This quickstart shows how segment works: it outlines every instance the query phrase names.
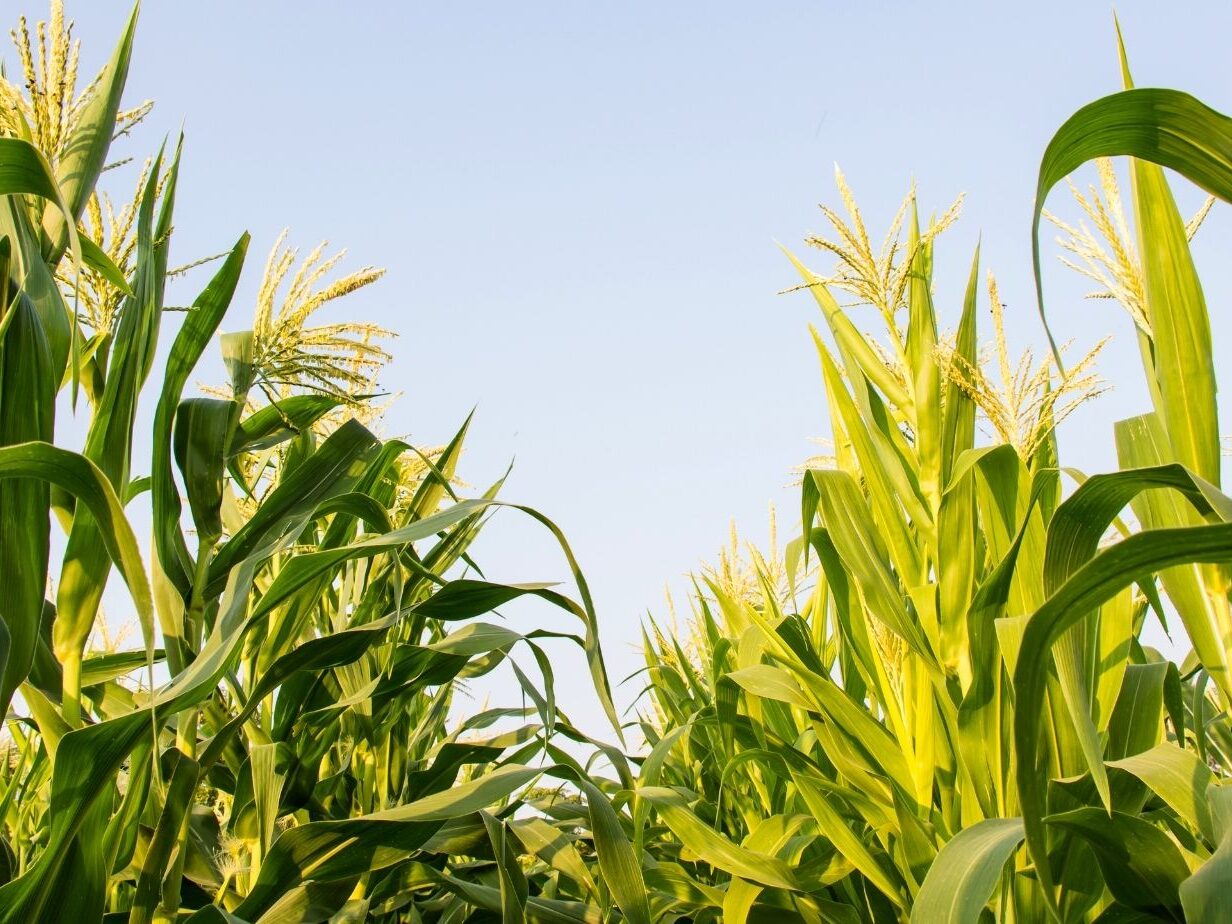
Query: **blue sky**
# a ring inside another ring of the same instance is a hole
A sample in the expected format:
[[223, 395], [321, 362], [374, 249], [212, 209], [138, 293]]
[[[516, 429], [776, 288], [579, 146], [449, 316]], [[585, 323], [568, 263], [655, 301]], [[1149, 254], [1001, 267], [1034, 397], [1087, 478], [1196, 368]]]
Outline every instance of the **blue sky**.
[[[805, 327], [815, 316], [807, 295], [777, 296], [794, 278], [775, 241], [802, 251], [801, 238], [823, 227], [817, 202], [837, 203], [832, 167], [841, 163], [873, 230], [882, 229], [914, 177], [925, 213], [967, 192], [964, 218], [938, 245], [937, 304], [952, 325], [975, 241], [982, 235], [984, 264], [997, 272], [1013, 335], [1022, 346], [1041, 344], [1028, 263], [1030, 208], [1040, 154], [1054, 129], [1082, 103], [1117, 89], [1111, 7], [1103, 3], [384, 3], [265, 2], [192, 4], [146, 0], [127, 99], [156, 98], [156, 111], [126, 147], [140, 155], [183, 125], [187, 138], [176, 225], [176, 261], [224, 250], [247, 228], [255, 238], [244, 290], [226, 326], [244, 329], [261, 261], [283, 225], [306, 250], [323, 237], [351, 251], [350, 266], [372, 263], [390, 268], [383, 282], [349, 300], [338, 314], [366, 317], [400, 332], [384, 385], [403, 394], [385, 428], [428, 444], [445, 441], [473, 406], [479, 407], [462, 475], [479, 487], [516, 460], [505, 498], [537, 506], [564, 527], [593, 586], [613, 676], [636, 669], [638, 628], [646, 611], [663, 612], [663, 591], [722, 545], [733, 518], [749, 538], [764, 538], [767, 504], [777, 503], [785, 532], [798, 510], [790, 473], [827, 430], [816, 360]], [[1132, 3], [1118, 8], [1138, 83], [1185, 88], [1220, 110], [1232, 111], [1227, 62], [1232, 9], [1226, 2]], [[1115, 389], [1066, 425], [1063, 461], [1092, 472], [1112, 465], [1111, 421], [1145, 409], [1130, 323], [1109, 303], [1080, 300], [1087, 287], [1055, 264], [1048, 269], [1049, 302], [1059, 335], [1082, 347], [1113, 333], [1101, 370]], [[488, 576], [510, 580], [560, 579], [567, 573], [541, 529], [504, 513], [481, 542]], [[1217, 208], [1195, 245], [1220, 343], [1228, 343], [1226, 255], [1232, 234], [1225, 208]], [[71, 4], [91, 67], [100, 62], [123, 24], [125, 3]], [[563, 703], [590, 729], [600, 725], [580, 660], [562, 650], [556, 662]], [[509, 609], [513, 626], [568, 625], [540, 608]], [[831, 264], [815, 250], [802, 255], [820, 270]], [[1202, 197], [1182, 189], [1182, 208], [1195, 208]], [[1072, 215], [1062, 191], [1053, 206]]]

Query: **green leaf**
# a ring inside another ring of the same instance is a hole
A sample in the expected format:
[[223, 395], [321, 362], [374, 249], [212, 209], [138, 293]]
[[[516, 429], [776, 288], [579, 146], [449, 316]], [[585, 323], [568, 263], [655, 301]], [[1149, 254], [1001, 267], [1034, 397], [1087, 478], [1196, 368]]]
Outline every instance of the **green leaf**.
[[507, 650], [515, 644], [523, 639], [522, 635], [504, 627], [485, 623], [472, 623], [453, 632], [429, 646], [433, 651], [467, 658], [497, 650]]
[[229, 573], [239, 562], [280, 542], [298, 524], [302, 524], [322, 500], [347, 492], [362, 473], [365, 460], [378, 445], [376, 438], [354, 419], [347, 421], [327, 438], [307, 460], [282, 477], [254, 514], [215, 554], [210, 563], [208, 592], [216, 593], [226, 581]]
[[392, 865], [420, 847], [447, 820], [470, 814], [502, 800], [540, 775], [541, 770], [514, 766], [500, 768], [471, 781], [396, 808], [344, 820], [311, 822], [284, 831], [266, 857], [249, 894], [233, 912], [242, 918], [255, 919], [274, 904], [285, 891], [309, 880], [327, 882], [360, 875]]
[[1232, 787], [1212, 786], [1207, 791], [1208, 813], [1216, 818], [1222, 818], [1222, 830], [1217, 830], [1218, 846], [1210, 858], [1180, 885], [1179, 894], [1186, 921], [1190, 924], [1216, 924], [1226, 918], [1229, 896], [1232, 891], [1232, 824], [1227, 823], [1232, 817]]
[[809, 700], [800, 686], [787, 671], [768, 665], [760, 664], [730, 672], [725, 677], [754, 696], [786, 703], [808, 711], [816, 711], [816, 706]]
[[[940, 654], [947, 671], [956, 673], [963, 669], [964, 656], [972, 673], [988, 666], [968, 650], [965, 616], [976, 577], [974, 519], [974, 488], [969, 478], [953, 484], [954, 467], [961, 454], [974, 447], [976, 403], [948, 377], [944, 384], [942, 450], [942, 493], [937, 515], [938, 547], [948, 551], [937, 563], [940, 625]], [[954, 362], [974, 365], [977, 359], [976, 316], [979, 264], [979, 250], [977, 246], [968, 281], [962, 315], [956, 336]]]
[[[813, 838], [799, 836], [802, 828], [811, 825], [811, 820], [805, 815], [788, 816], [777, 814], [761, 818], [743, 844], [749, 850], [771, 856], [779, 856], [782, 851], [794, 847], [793, 856], [804, 850]], [[723, 924], [746, 924], [757, 897], [764, 891], [764, 886], [736, 877], [728, 884], [723, 903]]]
[[[235, 245], [218, 271], [194, 302], [174, 340], [165, 367], [154, 419], [152, 439], [151, 500], [153, 507], [153, 544], [161, 570], [181, 598], [186, 602], [191, 591], [192, 566], [180, 525], [181, 503], [172, 470], [172, 438], [174, 418], [187, 380], [217, 329], [231, 302], [243, 265], [250, 237], [245, 233]], [[172, 615], [160, 612], [165, 636], [172, 638], [179, 637], [179, 627]], [[182, 668], [175, 649], [168, 655], [174, 673]]]
[[193, 398], [182, 401], [176, 414], [173, 442], [175, 457], [181, 472], [194, 524], [197, 530], [201, 548], [208, 551], [222, 534], [221, 511], [227, 455], [232, 433], [241, 408], [237, 401], [210, 398]]
[[1213, 828], [1207, 805], [1207, 789], [1215, 781], [1211, 770], [1192, 752], [1181, 748], [1170, 742], [1163, 742], [1150, 749], [1119, 760], [1108, 761], [1108, 766], [1120, 769], [1138, 778], [1183, 819], [1210, 840], [1214, 839]]
[[647, 898], [648, 894], [640, 863], [615, 811], [605, 795], [593, 784], [583, 779], [578, 783], [585, 796], [590, 816], [591, 828], [600, 869], [603, 879], [624, 916], [632, 924], [651, 924], [652, 916]]
[[[1232, 632], [1232, 618], [1226, 600], [1208, 590], [1208, 569], [1193, 565], [1161, 570], [1160, 579], [1170, 601], [1180, 616], [1195, 651], [1225, 697], [1232, 695], [1232, 663], [1225, 640]], [[1199, 501], [1191, 491], [1145, 491], [1133, 497], [1132, 508], [1144, 528], [1149, 529], [1199, 525], [1215, 517], [1226, 521], [1230, 518], [1226, 498], [1204, 480], [1194, 478], [1203, 495]], [[1159, 414], [1151, 413], [1118, 422], [1114, 427], [1119, 463], [1124, 468], [1156, 467], [1169, 461], [1172, 455]], [[1213, 586], [1219, 587], [1219, 576], [1214, 576]]]
[[820, 828], [822, 835], [834, 845], [835, 849], [874, 885], [889, 900], [900, 907], [905, 907], [901, 886], [896, 882], [878, 859], [850, 827], [832, 802], [830, 794], [816, 777], [792, 772], [791, 777]]
[[521, 842], [527, 853], [533, 854], [574, 882], [588, 898], [593, 899], [597, 896], [598, 888], [571, 835], [567, 832], [534, 816], [510, 821], [509, 828]]
[[526, 904], [529, 888], [513, 847], [506, 824], [484, 811], [479, 813], [487, 830], [495, 858], [500, 886], [502, 923], [507, 924], [523, 924], [526, 920]]
[[415, 519], [421, 518], [435, 512], [441, 501], [446, 494], [457, 500], [450, 483], [455, 473], [457, 463], [461, 455], [466, 435], [474, 415], [473, 410], [467, 417], [460, 428], [441, 453], [436, 462], [417, 452], [422, 463], [427, 466], [429, 474], [420, 485], [412, 499], [409, 509], [410, 516]]
[[[30, 672], [42, 622], [50, 549], [50, 490], [46, 480], [35, 478], [8, 478], [0, 483], [0, 548], [4, 548], [4, 591], [0, 596], [0, 625], [6, 629], [7, 658], [0, 660], [0, 715], [6, 714], [13, 693]], [[54, 404], [56, 385], [50, 350], [31, 299], [20, 293], [10, 301], [8, 273], [9, 239], [3, 239], [0, 305], [0, 447], [54, 438]]]
[[337, 548], [303, 553], [290, 559], [279, 572], [277, 577], [262, 597], [254, 614], [259, 616], [269, 612], [320, 575], [330, 573], [345, 561], [371, 557], [384, 552], [396, 550], [413, 542], [433, 537], [439, 532], [492, 505], [497, 502], [481, 500], [466, 500], [431, 516], [383, 534], [366, 537], [354, 543]]
[[1040, 218], [1048, 193], [1059, 181], [1086, 162], [1095, 158], [1126, 155], [1173, 169], [1219, 198], [1232, 203], [1232, 120], [1185, 93], [1169, 89], [1145, 88], [1124, 90], [1095, 101], [1077, 110], [1056, 132], [1042, 157], [1037, 184], [1032, 232], [1034, 269], [1041, 318], [1043, 313], [1039, 233]]
[[1179, 907], [1178, 887], [1189, 875], [1189, 869], [1174, 842], [1160, 829], [1139, 817], [1115, 811], [1110, 815], [1096, 808], [1082, 808], [1047, 818], [1050, 825], [1071, 831], [1085, 840], [1093, 849], [1108, 889], [1121, 904], [1140, 910], [1165, 913]]
[[1169, 669], [1176, 669], [1165, 661], [1145, 664], [1131, 664], [1127, 666], [1124, 680], [1109, 723], [1106, 753], [1109, 758], [1124, 758], [1152, 749], [1161, 742], [1164, 732], [1164, 689]]
[[499, 584], [465, 578], [461, 578], [447, 583], [425, 600], [413, 606], [413, 612], [426, 618], [444, 621], [457, 621], [485, 614], [508, 602], [527, 595], [539, 597], [563, 608], [570, 609], [564, 596], [549, 589], [551, 585], [541, 584]]
[[[60, 742], [53, 771], [49, 816], [52, 820], [43, 852], [21, 877], [0, 888], [0, 923], [12, 924], [39, 919], [40, 914], [54, 920], [65, 896], [57, 890], [57, 880], [72, 854], [78, 832], [82, 831], [101, 796], [109, 792], [116, 773], [144, 737], [156, 731], [168, 715], [198, 703], [215, 690], [242, 641], [247, 623], [247, 605], [258, 561], [256, 557], [242, 561], [232, 572], [212, 632], [196, 659], [153, 697], [152, 709], [137, 711], [66, 733]], [[61, 450], [54, 450], [83, 463], [87, 460]], [[105, 481], [95, 468], [95, 475], [105, 494]], [[3, 470], [6, 450], [0, 450], [0, 474]], [[149, 598], [147, 589], [144, 611], [149, 619]], [[86, 493], [85, 504], [94, 503], [94, 498]], [[120, 565], [121, 573], [127, 575], [128, 565]], [[97, 512], [105, 514], [108, 507], [101, 505]], [[99, 516], [100, 524], [110, 522]]]
[[1140, 493], [1154, 489], [1166, 489], [1178, 492], [1191, 504], [1197, 513], [1209, 516], [1213, 521], [1232, 521], [1232, 501], [1209, 482], [1178, 464], [1170, 464], [1090, 476], [1058, 509], [1049, 524], [1044, 576], [1047, 593], [1052, 594], [1080, 567], [1093, 557], [1116, 516]]
[[231, 448], [231, 455], [246, 452], [256, 452], [276, 445], [309, 428], [327, 413], [341, 405], [341, 399], [335, 396], [312, 393], [287, 397], [257, 410], [241, 421]]
[[148, 580], [135, 536], [124, 514], [123, 507], [110, 484], [99, 469], [85, 457], [45, 443], [30, 442], [0, 449], [0, 479], [15, 478], [40, 479], [73, 495], [98, 523], [100, 546], [116, 565], [129, 588], [145, 637], [152, 642], [153, 635], [153, 609]]
[[808, 472], [805, 484], [813, 488], [817, 511], [839, 554], [869, 611], [904, 640], [929, 666], [939, 668], [934, 653], [917, 620], [909, 618], [901, 592], [883, 554], [880, 535], [868, 512], [868, 504], [851, 475], [837, 469]]
[[73, 133], [66, 141], [58, 161], [56, 179], [63, 192], [66, 208], [45, 211], [42, 224], [50, 245], [48, 262], [54, 264], [65, 249], [65, 241], [75, 238], [75, 222], [83, 212], [106, 162], [107, 155], [116, 130], [116, 119], [128, 71], [139, 6], [134, 5], [124, 31], [110, 59], [92, 86], [88, 101], [81, 113]]
[[228, 743], [267, 696], [296, 673], [302, 671], [321, 671], [356, 661], [374, 645], [382, 641], [394, 620], [384, 619], [307, 641], [280, 657], [262, 672], [247, 701], [211, 739], [201, 754], [200, 763], [207, 770], [220, 756]]
[[[892, 562], [905, 582], [910, 585], [922, 582], [923, 569], [920, 533], [925, 531], [931, 523], [931, 516], [925, 507], [917, 479], [897, 456], [887, 436], [874, 421], [866, 421], [849, 393], [837, 368], [819, 337], [814, 337], [821, 362], [827, 395], [832, 408], [837, 411], [860, 466], [867, 497], [864, 503]], [[835, 489], [818, 481], [817, 487], [822, 493], [822, 509], [825, 510], [825, 491]], [[810, 472], [811, 477], [821, 478], [835, 473]], [[822, 525], [835, 532], [823, 515]]]
[[54, 176], [50, 166], [41, 152], [26, 140], [13, 137], [0, 138], [0, 195], [33, 195], [47, 200], [65, 229], [63, 233], [72, 249], [75, 266], [79, 267], [82, 263], [81, 251], [75, 225], [77, 213]]
[[[139, 394], [153, 365], [162, 310], [168, 240], [155, 234], [168, 231], [178, 169], [178, 152], [163, 177], [161, 156], [155, 159], [143, 192], [138, 215], [137, 266], [133, 296], [126, 299], [121, 311], [104, 391], [96, 406], [82, 453], [99, 467], [119, 493], [127, 488]], [[92, 630], [109, 574], [109, 565], [98, 539], [98, 527], [88, 510], [75, 512], [66, 548], [57, 594], [57, 617], [53, 629], [53, 650], [67, 667], [79, 662], [87, 639]], [[78, 696], [70, 677], [66, 677], [66, 706]], [[161, 197], [162, 206], [155, 226], [155, 200]]]
[[[167, 788], [164, 805], [152, 838], [146, 850], [144, 862], [135, 888], [129, 920], [130, 924], [148, 924], [153, 921], [162, 897], [163, 879], [171, 865], [172, 852], [178, 847], [185, 814], [190, 808], [196, 790], [199, 766], [190, 758], [177, 752], [176, 764]], [[178, 893], [178, 882], [175, 887]]]
[[1021, 818], [983, 819], [957, 833], [939, 852], [922, 884], [911, 913], [911, 920], [923, 924], [977, 924], [1002, 875], [1006, 864], [1014, 854], [1025, 835]]
[[[1201, 512], [1232, 513], [1232, 502], [1207, 482], [1176, 464], [1097, 475], [1086, 480], [1056, 511], [1049, 524], [1043, 574], [1046, 594], [1054, 594], [1077, 569], [1094, 557], [1101, 540], [1121, 510], [1143, 491], [1165, 489], [1180, 491]], [[1089, 769], [1106, 808], [1111, 808], [1109, 789], [1102, 761], [1102, 748], [1092, 718], [1092, 689], [1088, 689], [1089, 677], [1096, 680], [1113, 668], [1106, 658], [1100, 658], [1090, 638], [1097, 632], [1108, 637], [1108, 648], [1122, 652], [1113, 659], [1122, 664], [1127, 653], [1122, 643], [1129, 626], [1116, 623], [1114, 607], [1094, 624], [1096, 613], [1088, 614], [1085, 621], [1062, 634], [1053, 653], [1064, 694]]]
[[71, 356], [77, 347], [74, 313], [66, 304], [58, 283], [43, 258], [39, 239], [32, 227], [24, 199], [16, 196], [0, 196], [0, 236], [8, 236], [13, 246], [8, 278], [20, 282], [24, 292], [31, 300], [39, 317], [51, 356], [51, 365], [57, 391], [63, 386], [68, 370], [74, 378], [79, 367], [75, 362], [72, 371], [68, 369]]
[[[99, 684], [127, 675], [147, 665], [147, 653], [143, 650], [110, 652], [89, 656], [83, 660], [82, 671], [82, 683], [83, 687]], [[165, 653], [159, 648], [153, 652], [155, 662], [161, 661]]]
[[888, 369], [885, 363], [847, 316], [821, 279], [810, 271], [793, 255], [784, 248], [785, 254], [799, 273], [820, 307], [840, 349], [855, 359], [860, 369], [892, 404], [901, 408], [909, 408], [911, 404], [909, 395]]
[[1130, 164], [1138, 239], [1147, 310], [1152, 324], [1153, 366], [1159, 390], [1152, 389], [1157, 411], [1165, 425], [1173, 457], [1209, 482], [1220, 483], [1220, 450], [1216, 404], [1216, 387], [1209, 317], [1202, 288], [1190, 252], [1186, 229], [1160, 167], [1135, 159]]
[[[972, 398], [948, 378], [945, 383], [943, 406], [944, 417], [942, 446], [943, 450], [943, 487], [950, 485], [955, 464], [962, 453], [974, 447], [976, 406]], [[977, 245], [972, 261], [964, 297], [962, 313], [955, 339], [955, 359], [973, 367], [978, 360], [978, 348], [976, 316], [979, 279], [980, 249]]]
[[1079, 570], [1028, 619], [1014, 672], [1015, 695], [1014, 736], [1018, 759], [1017, 780], [1028, 847], [1046, 898], [1055, 910], [1043, 822], [1047, 757], [1041, 746], [1040, 729], [1048, 671], [1041, 669], [1051, 647], [1060, 634], [1146, 572], [1175, 565], [1198, 562], [1232, 562], [1232, 523], [1189, 528], [1152, 530], [1132, 536], [1099, 553]]
[[[557, 899], [532, 896], [527, 901], [527, 910], [530, 918], [539, 924], [602, 924], [606, 920], [603, 909], [594, 905]], [[470, 904], [498, 915], [502, 909], [500, 893], [498, 889], [485, 885], [442, 874], [434, 869], [424, 867], [422, 871], [427, 881], [438, 883]]]
[[80, 239], [83, 263], [98, 273], [120, 292], [126, 295], [133, 295], [132, 290], [122, 271], [115, 264], [107, 254], [91, 239], [83, 235]]
[[665, 823], [680, 840], [683, 845], [706, 863], [731, 874], [769, 887], [795, 890], [799, 888], [795, 873], [785, 862], [775, 857], [757, 853], [733, 843], [722, 834], [707, 825], [690, 810], [683, 796], [671, 789], [663, 787], [645, 787], [637, 789], [637, 795], [654, 806]]

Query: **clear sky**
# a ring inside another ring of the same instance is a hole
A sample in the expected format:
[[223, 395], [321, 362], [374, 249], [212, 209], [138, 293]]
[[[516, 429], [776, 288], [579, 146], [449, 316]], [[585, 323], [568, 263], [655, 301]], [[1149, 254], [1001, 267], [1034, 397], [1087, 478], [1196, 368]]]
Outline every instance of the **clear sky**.
[[[784, 534], [799, 514], [790, 471], [827, 431], [817, 363], [805, 326], [816, 318], [809, 297], [775, 295], [795, 280], [775, 241], [801, 250], [804, 234], [823, 228], [817, 202], [837, 203], [832, 166], [841, 163], [875, 234], [915, 178], [925, 214], [966, 191], [964, 218], [938, 245], [937, 304], [951, 326], [976, 238], [982, 234], [984, 265], [995, 269], [1018, 343], [1041, 343], [1030, 281], [1029, 212], [1040, 154], [1055, 128], [1081, 104], [1118, 88], [1111, 9], [1107, 3], [570, 2], [472, 3], [177, 2], [145, 0], [127, 100], [154, 97], [158, 108], [125, 150], [140, 155], [183, 124], [187, 138], [176, 225], [176, 262], [226, 249], [245, 228], [255, 236], [244, 290], [226, 326], [244, 329], [261, 262], [283, 225], [306, 250], [322, 238], [351, 250], [350, 266], [372, 263], [390, 268], [385, 280], [341, 305], [400, 333], [384, 385], [403, 394], [385, 428], [428, 444], [446, 441], [473, 405], [479, 408], [462, 475], [479, 487], [517, 460], [504, 497], [538, 507], [566, 529], [594, 590], [613, 676], [635, 670], [640, 621], [648, 610], [663, 613], [663, 585], [684, 589], [683, 575], [722, 545], [732, 518], [750, 538], [764, 538], [767, 504], [777, 503]], [[1124, 3], [1119, 10], [1138, 84], [1185, 88], [1222, 111], [1232, 111], [1228, 64], [1232, 5], [1224, 2]], [[1107, 332], [1116, 336], [1100, 368], [1115, 389], [1066, 426], [1063, 462], [1091, 471], [1111, 467], [1111, 421], [1145, 409], [1131, 325], [1110, 303], [1081, 301], [1084, 286], [1053, 264], [1046, 283], [1058, 333], [1084, 348]], [[488, 576], [508, 580], [560, 579], [567, 573], [541, 530], [504, 513], [481, 543]], [[1219, 344], [1227, 344], [1229, 217], [1220, 206], [1196, 241]], [[91, 69], [101, 62], [122, 25], [126, 3], [70, 3]], [[561, 650], [556, 662], [563, 703], [588, 728], [601, 728], [580, 659]], [[508, 610], [514, 628], [565, 624], [539, 607]], [[822, 271], [831, 263], [815, 250], [804, 257]], [[1072, 215], [1062, 190], [1052, 204]], [[1183, 209], [1202, 200], [1186, 190]]]

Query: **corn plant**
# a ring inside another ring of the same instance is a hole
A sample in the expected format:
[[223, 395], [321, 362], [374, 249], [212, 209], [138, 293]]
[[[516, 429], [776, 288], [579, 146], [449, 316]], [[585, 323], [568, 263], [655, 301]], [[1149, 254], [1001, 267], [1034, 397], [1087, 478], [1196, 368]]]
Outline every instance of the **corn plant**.
[[[1122, 51], [1124, 90], [1080, 110], [1058, 130], [1040, 165], [1035, 240], [1049, 190], [1087, 160], [1129, 155], [1133, 236], [1109, 165], [1082, 204], [1096, 231], [1061, 224], [1070, 260], [1133, 318], [1153, 410], [1115, 427], [1121, 471], [1091, 477], [1062, 466], [1056, 424], [1104, 387], [1093, 370], [1098, 351], [1011, 360], [996, 283], [987, 277], [990, 347], [977, 348], [982, 285], [978, 254], [946, 335], [931, 282], [936, 242], [959, 208], [921, 224], [911, 194], [877, 250], [840, 174], [846, 217], [825, 209], [834, 233], [809, 240], [838, 260], [827, 276], [789, 255], [824, 319], [815, 334], [834, 447], [802, 473], [801, 534], [782, 555], [727, 556], [700, 576], [683, 638], [652, 622], [647, 629], [647, 694], [639, 708], [646, 753], [635, 757], [579, 732], [556, 701], [548, 638], [576, 644], [615, 725], [588, 587], [561, 532], [538, 512], [520, 507], [558, 539], [577, 599], [545, 585], [489, 583], [468, 553], [502, 485], [463, 500], [455, 474], [469, 424], [435, 450], [374, 436], [388, 332], [372, 325], [319, 323], [315, 313], [380, 277], [373, 267], [330, 279], [339, 258], [273, 245], [247, 329], [218, 336], [248, 255], [243, 234], [180, 318], [167, 303], [172, 243], [181, 145], [148, 159], [130, 203], [117, 209], [99, 186], [114, 142], [150, 110], [122, 107], [136, 15], [100, 75], [77, 93], [78, 50], [58, 2], [46, 24], [14, 30], [25, 91], [0, 79], [0, 568], [0, 691], [7, 714], [0, 782], [0, 921], [554, 921], [1218, 921], [1232, 879], [1229, 564], [1232, 560], [1232, 502], [1221, 490], [1210, 323], [1187, 242], [1205, 214], [1183, 222], [1159, 165], [1174, 169], [1225, 201], [1232, 200], [1232, 121], [1178, 91], [1133, 89]], [[534, 597], [577, 618], [577, 632], [519, 631], [484, 617], [518, 597]], [[457, 716], [457, 691], [504, 664], [522, 687], [518, 703]], [[1179, 620], [1194, 652], [1178, 666], [1142, 643], [1146, 620]], [[115, 570], [143, 645], [121, 648], [101, 610]], [[188, 380], [212, 342], [224, 357], [227, 382], [188, 396]], [[81, 452], [57, 444], [56, 411], [71, 403], [87, 421]], [[153, 516], [145, 557], [126, 511], [146, 494]], [[134, 422], [142, 394], [155, 403], [149, 443]], [[154, 363], [163, 323], [175, 328], [165, 368]], [[53, 521], [63, 533], [63, 560], [52, 568]]]
[[[328, 282], [336, 261], [317, 249], [301, 262], [279, 240], [266, 267], [249, 330], [216, 336], [234, 298], [250, 241], [242, 234], [179, 321], [164, 368], [154, 367], [160, 333], [177, 318], [167, 302], [180, 146], [150, 158], [132, 204], [116, 211], [97, 186], [114, 140], [149, 108], [120, 109], [133, 44], [135, 13], [103, 72], [76, 95], [77, 48], [58, 2], [48, 24], [15, 30], [26, 93], [7, 83], [0, 165], [0, 500], [4, 556], [0, 613], [0, 683], [8, 732], [0, 778], [0, 921], [278, 921], [457, 919], [471, 907], [511, 900], [503, 845], [516, 836], [540, 854], [556, 853], [545, 818], [507, 819], [544, 768], [586, 786], [584, 769], [554, 742], [563, 735], [587, 742], [557, 707], [544, 638], [564, 638], [582, 649], [601, 701], [614, 720], [589, 593], [563, 535], [545, 516], [522, 508], [556, 537], [577, 588], [578, 601], [543, 584], [501, 585], [485, 581], [467, 551], [497, 502], [499, 483], [473, 499], [458, 497], [455, 474], [467, 428], [434, 451], [372, 434], [386, 332], [363, 323], [315, 324], [315, 312], [380, 276], [370, 268]], [[508, 663], [525, 689], [521, 703], [459, 718], [450, 711], [458, 686]], [[576, 617], [578, 632], [517, 631], [479, 618], [517, 597], [535, 597]], [[108, 628], [101, 608], [113, 570], [124, 583], [142, 647], [95, 651], [90, 639]], [[56, 445], [56, 397], [66, 389], [87, 421], [81, 452]], [[184, 394], [199, 359], [217, 338], [229, 380], [201, 397]], [[147, 560], [125, 509], [146, 493], [153, 513]], [[156, 407], [149, 439], [135, 424], [143, 395]], [[62, 564], [52, 569], [52, 519], [64, 532]], [[512, 659], [514, 650], [529, 652], [536, 669], [527, 672]]]
[[[1232, 502], [1221, 492], [1209, 323], [1182, 221], [1157, 162], [1172, 167], [1227, 201], [1232, 121], [1176, 91], [1128, 89], [1082, 109], [1056, 134], [1041, 167], [1038, 214], [1049, 188], [1088, 159], [1129, 154], [1136, 244], [1117, 234], [1119, 202], [1105, 166], [1105, 198], [1081, 199], [1109, 240], [1073, 228], [1067, 244], [1133, 316], [1154, 411], [1115, 427], [1122, 471], [1089, 477], [1061, 466], [1055, 424], [1103, 387], [1091, 368], [1098, 347], [1081, 357], [1010, 360], [995, 281], [988, 277], [994, 340], [985, 352], [976, 348], [981, 279], [977, 252], [952, 335], [941, 335], [931, 280], [935, 241], [956, 210], [921, 228], [910, 196], [876, 251], [840, 174], [849, 219], [825, 209], [835, 234], [809, 240], [838, 259], [837, 270], [823, 277], [790, 256], [822, 312], [825, 335], [814, 330], [833, 435], [833, 455], [803, 475], [803, 535], [786, 557], [800, 577], [787, 586], [759, 559], [739, 582], [714, 572], [700, 577], [685, 641], [653, 625], [646, 646], [651, 708], [642, 722], [653, 748], [638, 793], [674, 806], [649, 833], [681, 845], [675, 908], [694, 919], [1004, 921], [1220, 920], [1228, 878], [1226, 665], [1232, 637], [1227, 620]], [[1140, 642], [1143, 624], [1178, 615], [1194, 651], [1179, 667]], [[862, 330], [858, 311], [881, 318], [880, 336]], [[1136, 530], [1121, 518], [1128, 506], [1139, 521]], [[977, 440], [980, 420], [993, 439]]]

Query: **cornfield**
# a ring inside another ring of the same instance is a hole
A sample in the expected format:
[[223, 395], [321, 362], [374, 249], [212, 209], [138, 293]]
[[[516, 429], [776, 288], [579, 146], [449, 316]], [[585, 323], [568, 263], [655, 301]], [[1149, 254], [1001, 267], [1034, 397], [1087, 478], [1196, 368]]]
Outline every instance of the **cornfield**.
[[[180, 141], [153, 154], [117, 206], [105, 186], [149, 103], [123, 108], [137, 12], [96, 78], [78, 81], [79, 48], [57, 0], [46, 22], [14, 29], [16, 56], [0, 84], [0, 704], [0, 921], [248, 922], [878, 922], [1218, 922], [1232, 917], [1232, 499], [1223, 493], [1210, 319], [1189, 244], [1214, 200], [1232, 201], [1232, 120], [1179, 90], [1135, 88], [1122, 46], [1123, 90], [1085, 106], [1063, 123], [1043, 152], [1036, 195], [1033, 257], [1039, 309], [1047, 331], [1040, 236], [1046, 216], [1060, 229], [1067, 261], [1132, 318], [1151, 410], [1115, 424], [1118, 471], [1087, 475], [1063, 464], [1057, 424], [1106, 387], [1096, 370], [1100, 344], [1013, 357], [996, 282], [974, 254], [965, 291], [941, 296], [932, 284], [935, 253], [960, 204], [922, 223], [913, 190], [876, 248], [844, 177], [837, 175], [842, 210], [822, 208], [830, 230], [806, 240], [835, 265], [823, 274], [786, 254], [821, 313], [813, 329], [833, 448], [801, 469], [799, 533], [783, 548], [731, 550], [696, 575], [687, 614], [647, 620], [635, 719], [621, 723], [599, 644], [595, 601], [564, 535], [543, 513], [467, 487], [457, 475], [470, 420], [440, 447], [376, 436], [397, 408], [379, 396], [394, 333], [363, 321], [328, 322], [332, 304], [380, 279], [376, 267], [340, 272], [340, 257], [274, 242], [245, 329], [227, 333], [250, 243], [245, 233], [220, 255], [172, 265]], [[554, 538], [573, 586], [489, 582], [470, 550], [490, 517], [527, 517]], [[612, 725], [601, 739], [582, 732], [558, 703], [547, 643], [567, 642]], [[1074, 195], [1091, 226], [1066, 224], [1043, 209], [1054, 186], [1092, 160], [1100, 186]], [[517, 678], [517, 701], [462, 715], [460, 692], [500, 667]], [[569, 633], [509, 624], [498, 609], [520, 597], [569, 616]], [[1179, 213], [1165, 166], [1213, 197], [1192, 219]], [[227, 378], [194, 394], [188, 385], [208, 350], [220, 350]], [[1154, 620], [1189, 645], [1177, 664], [1144, 640]], [[166, 303], [171, 279], [199, 291], [185, 311]], [[109, 613], [130, 615], [141, 644], [126, 648]], [[85, 422], [78, 448], [62, 440], [66, 409]], [[137, 499], [152, 511], [148, 536], [131, 524]], [[1123, 199], [1112, 158], [1124, 158], [1130, 184]], [[140, 400], [155, 408], [153, 427], [137, 426]]]

